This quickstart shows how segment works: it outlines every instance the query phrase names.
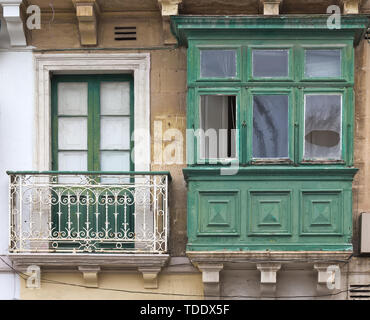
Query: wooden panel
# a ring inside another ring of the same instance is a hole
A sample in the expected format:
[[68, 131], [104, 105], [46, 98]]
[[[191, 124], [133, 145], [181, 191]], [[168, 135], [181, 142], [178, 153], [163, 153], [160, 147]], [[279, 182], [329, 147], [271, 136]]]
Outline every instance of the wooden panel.
[[201, 236], [213, 235], [234, 236], [238, 236], [240, 227], [240, 196], [239, 191], [199, 191], [199, 218], [198, 235]]
[[341, 235], [343, 228], [343, 198], [341, 190], [303, 190], [301, 193], [301, 235]]
[[248, 212], [249, 220], [248, 230], [250, 235], [291, 235], [291, 191], [266, 191], [258, 190], [260, 191], [251, 190], [249, 193], [249, 208]]

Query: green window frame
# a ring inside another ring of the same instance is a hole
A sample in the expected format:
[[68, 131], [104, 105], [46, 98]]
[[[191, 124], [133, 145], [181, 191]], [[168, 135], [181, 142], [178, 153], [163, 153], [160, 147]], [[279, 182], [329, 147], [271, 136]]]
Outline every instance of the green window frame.
[[[225, 46], [224, 44], [217, 45], [216, 43], [211, 45], [201, 45], [196, 47], [197, 52], [195, 56], [195, 65], [200, 66], [197, 68], [197, 72], [195, 76], [195, 80], [203, 82], [212, 81], [226, 81], [224, 80], [236, 82], [241, 81], [241, 62], [242, 50], [241, 46], [235, 45], [230, 44]], [[226, 51], [234, 50], [236, 55], [236, 73], [235, 77], [202, 77], [201, 72], [201, 50], [228, 50]], [[189, 73], [192, 74], [192, 72]]]
[[[282, 164], [290, 164], [294, 162], [294, 152], [293, 139], [289, 138], [290, 137], [294, 136], [294, 130], [293, 126], [294, 122], [294, 114], [293, 105], [294, 107], [293, 98], [293, 90], [289, 88], [271, 88], [253, 87], [247, 91], [247, 104], [249, 107], [245, 110], [247, 121], [246, 132], [247, 130], [246, 139], [246, 145], [246, 158], [243, 162], [248, 164], [269, 163], [273, 163], [277, 161]], [[274, 158], [259, 158], [253, 156], [253, 131], [254, 127], [253, 122], [253, 100], [254, 96], [258, 96], [261, 95], [267, 96], [272, 95], [286, 95], [288, 98], [288, 116], [287, 120], [288, 126], [288, 157]]]
[[341, 64], [340, 62], [341, 70], [341, 75], [338, 77], [306, 77], [305, 72], [304, 65], [299, 69], [300, 71], [299, 77], [304, 81], [313, 82], [333, 82], [331, 83], [340, 82], [348, 82], [350, 83], [354, 81], [353, 77], [354, 77], [352, 70], [353, 60], [349, 58], [353, 57], [353, 47], [343, 44], [339, 43], [335, 45], [317, 45], [319, 44], [302, 45], [299, 49], [297, 53], [300, 61], [306, 62], [306, 57], [307, 50], [339, 50], [341, 59]]
[[[100, 106], [100, 85], [104, 82], [129, 82], [130, 88], [130, 113], [129, 117], [130, 133], [130, 150], [117, 150], [120, 151], [130, 151], [130, 171], [134, 171], [134, 165], [131, 154], [134, 147], [134, 143], [132, 136], [134, 129], [134, 83], [132, 75], [128, 74], [112, 74], [106, 75], [95, 74], [93, 75], [54, 75], [51, 82], [51, 113], [52, 119], [51, 124], [52, 128], [52, 170], [58, 171], [58, 119], [61, 117], [82, 117], [80, 116], [62, 116], [58, 115], [58, 83], [79, 82], [87, 83], [88, 89], [88, 100], [87, 105], [88, 109], [87, 118], [87, 171], [101, 171], [100, 151], [106, 151], [100, 148], [100, 121], [101, 117]], [[116, 150], [108, 150], [111, 151], [118, 151]]]
[[[293, 46], [291, 45], [282, 46], [276, 45], [251, 45], [247, 47], [247, 57], [246, 61], [247, 67], [247, 80], [250, 81], [262, 81], [260, 82], [272, 81], [276, 82], [285, 80], [286, 81], [294, 81], [294, 63]], [[280, 77], [271, 77], [273, 76], [265, 77], [259, 77], [253, 75], [253, 50], [274, 50], [287, 51], [288, 55], [288, 75]]]
[[299, 116], [301, 125], [299, 136], [304, 137], [305, 133], [305, 120], [304, 116], [305, 110], [305, 95], [337, 95], [341, 96], [341, 142], [340, 146], [341, 150], [341, 159], [335, 159], [317, 160], [308, 158], [304, 159], [304, 143], [297, 146], [299, 150], [299, 164], [303, 165], [306, 164], [314, 165], [318, 163], [325, 164], [339, 164], [351, 166], [353, 163], [353, 144], [351, 143], [353, 134], [352, 128], [353, 118], [351, 103], [353, 99], [352, 90], [348, 88], [330, 88], [326, 87], [314, 88], [304, 88], [298, 92], [300, 106], [298, 108], [300, 112]]
[[[200, 101], [202, 96], [209, 95], [234, 96], [236, 97], [236, 130], [240, 129], [240, 116], [241, 118], [240, 110], [241, 90], [237, 88], [216, 88], [218, 89], [210, 88], [199, 88], [196, 92], [196, 99], [198, 107], [198, 112], [195, 112], [194, 116], [196, 117], [195, 120], [198, 124], [197, 128], [199, 129], [201, 128], [200, 121], [200, 111], [201, 105]], [[224, 159], [218, 159], [202, 158], [200, 155], [200, 148], [199, 137], [200, 136], [196, 137], [197, 141], [196, 146], [197, 148], [196, 153], [197, 159], [197, 163], [202, 163], [210, 165], [219, 163], [228, 159], [231, 163], [235, 163], [239, 160], [237, 160], [240, 156], [241, 149], [240, 148], [240, 141], [239, 136], [240, 135], [236, 134], [236, 141], [235, 139], [236, 144], [235, 149], [237, 157], [233, 159], [234, 158]]]
[[[260, 39], [238, 39], [232, 40], [222, 39], [194, 39], [189, 43], [188, 66], [188, 102], [189, 110], [187, 114], [188, 128], [196, 130], [201, 128], [200, 119], [200, 96], [206, 92], [216, 95], [221, 94], [235, 94], [237, 98], [237, 118], [236, 129], [239, 129], [237, 145], [239, 159], [219, 159], [210, 163], [209, 158], [204, 162], [199, 155], [199, 137], [194, 137], [194, 143], [188, 143], [188, 152], [193, 158], [189, 165], [222, 165], [227, 160], [231, 163], [239, 162], [241, 166], [256, 165], [282, 165], [298, 166], [312, 165], [353, 166], [353, 147], [351, 142], [353, 138], [353, 93], [354, 77], [353, 70], [354, 56], [353, 41], [348, 39], [300, 40], [283, 37], [279, 40], [264, 39], [262, 35]], [[341, 94], [341, 120], [340, 145], [341, 155], [340, 159], [304, 159], [304, 130], [305, 124], [304, 101], [306, 93], [329, 94]], [[253, 95], [287, 94], [289, 98], [288, 111], [288, 158], [253, 158]], [[200, 56], [202, 50], [213, 50], [228, 50], [232, 49], [236, 51], [236, 78], [201, 78], [201, 65]], [[253, 77], [253, 50], [286, 50], [288, 54], [288, 76], [276, 77]], [[305, 74], [306, 50], [340, 50], [340, 75], [336, 77], [307, 77]]]

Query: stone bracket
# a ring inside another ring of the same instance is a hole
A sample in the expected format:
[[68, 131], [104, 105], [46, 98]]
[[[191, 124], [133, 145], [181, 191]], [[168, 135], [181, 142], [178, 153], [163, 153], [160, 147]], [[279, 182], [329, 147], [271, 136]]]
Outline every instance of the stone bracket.
[[258, 270], [260, 270], [261, 274], [261, 284], [260, 286], [262, 295], [269, 295], [274, 296], [276, 291], [277, 275], [277, 271], [281, 269], [281, 264], [279, 263], [262, 263], [256, 265]]
[[260, 263], [262, 264], [257, 264], [257, 269], [260, 270], [261, 274], [261, 284], [276, 284], [276, 279], [277, 271], [281, 268], [281, 264], [279, 263]]
[[[317, 270], [318, 274], [317, 291], [319, 294], [322, 293], [326, 293], [330, 290], [329, 285], [334, 287], [334, 286], [336, 279], [336, 274], [335, 269], [339, 269], [339, 265], [327, 263], [317, 263], [315, 264], [314, 265], [314, 269]], [[328, 269], [330, 265], [331, 269]]]
[[80, 266], [79, 265], [78, 270], [82, 272], [85, 285], [89, 287], [98, 287], [98, 274], [101, 270], [102, 269], [98, 266]]
[[80, 42], [82, 46], [97, 46], [97, 28], [99, 9], [98, 3], [94, 0], [73, 0], [76, 10], [76, 14], [78, 21], [78, 25], [80, 37]]
[[164, 43], [167, 44], [176, 44], [177, 42], [176, 38], [173, 35], [171, 31], [170, 22], [170, 16], [173, 15], [178, 15], [178, 7], [182, 0], [158, 0], [158, 3], [161, 9], [162, 21], [163, 35]]
[[140, 267], [139, 266], [138, 271], [142, 273], [144, 282], [144, 288], [147, 289], [157, 289], [158, 287], [158, 275], [161, 270], [161, 268], [159, 267]]
[[363, 0], [341, 0], [341, 4], [343, 5], [343, 14], [358, 14], [359, 12], [362, 1]]
[[266, 15], [279, 15], [280, 13], [280, 8], [282, 4], [283, 0], [259, 0], [260, 2], [260, 11], [263, 11], [263, 14]]
[[220, 279], [219, 274], [220, 272], [223, 268], [223, 264], [198, 264], [198, 268], [202, 273], [202, 278], [204, 290], [204, 295], [206, 300], [218, 300], [220, 297]]
[[10, 44], [14, 47], [25, 46], [27, 45], [24, 27], [23, 21], [21, 15], [21, 8], [22, 0], [0, 0], [0, 4], [2, 5], [3, 9], [3, 16], [6, 22], [9, 35], [10, 39]]
[[334, 270], [328, 270], [329, 265], [330, 266], [334, 266], [338, 268], [339, 268], [339, 265], [335, 265], [328, 263], [317, 263], [315, 264], [314, 265], [314, 269], [318, 271], [318, 284], [322, 285], [326, 285], [328, 283], [334, 283], [335, 281], [335, 274]]

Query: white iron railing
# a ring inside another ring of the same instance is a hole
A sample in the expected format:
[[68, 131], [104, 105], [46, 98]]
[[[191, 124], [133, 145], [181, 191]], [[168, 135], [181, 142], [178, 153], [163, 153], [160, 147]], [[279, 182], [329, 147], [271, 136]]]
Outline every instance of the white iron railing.
[[129, 172], [121, 173], [87, 172], [8, 172], [10, 179], [9, 193], [10, 219], [9, 250], [12, 254], [24, 252], [33, 253], [51, 252], [58, 253], [66, 252], [73, 253], [163, 253], [167, 252], [168, 232], [168, 184], [170, 177], [169, 172]]

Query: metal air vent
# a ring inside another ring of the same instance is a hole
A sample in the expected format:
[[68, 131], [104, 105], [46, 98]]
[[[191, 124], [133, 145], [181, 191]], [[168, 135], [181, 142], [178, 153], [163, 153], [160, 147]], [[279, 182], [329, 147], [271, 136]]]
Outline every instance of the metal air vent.
[[116, 41], [128, 41], [137, 40], [136, 27], [137, 26], [115, 26], [114, 31], [114, 36]]
[[350, 285], [349, 292], [350, 299], [355, 300], [370, 300], [370, 284], [358, 284], [356, 285]]

